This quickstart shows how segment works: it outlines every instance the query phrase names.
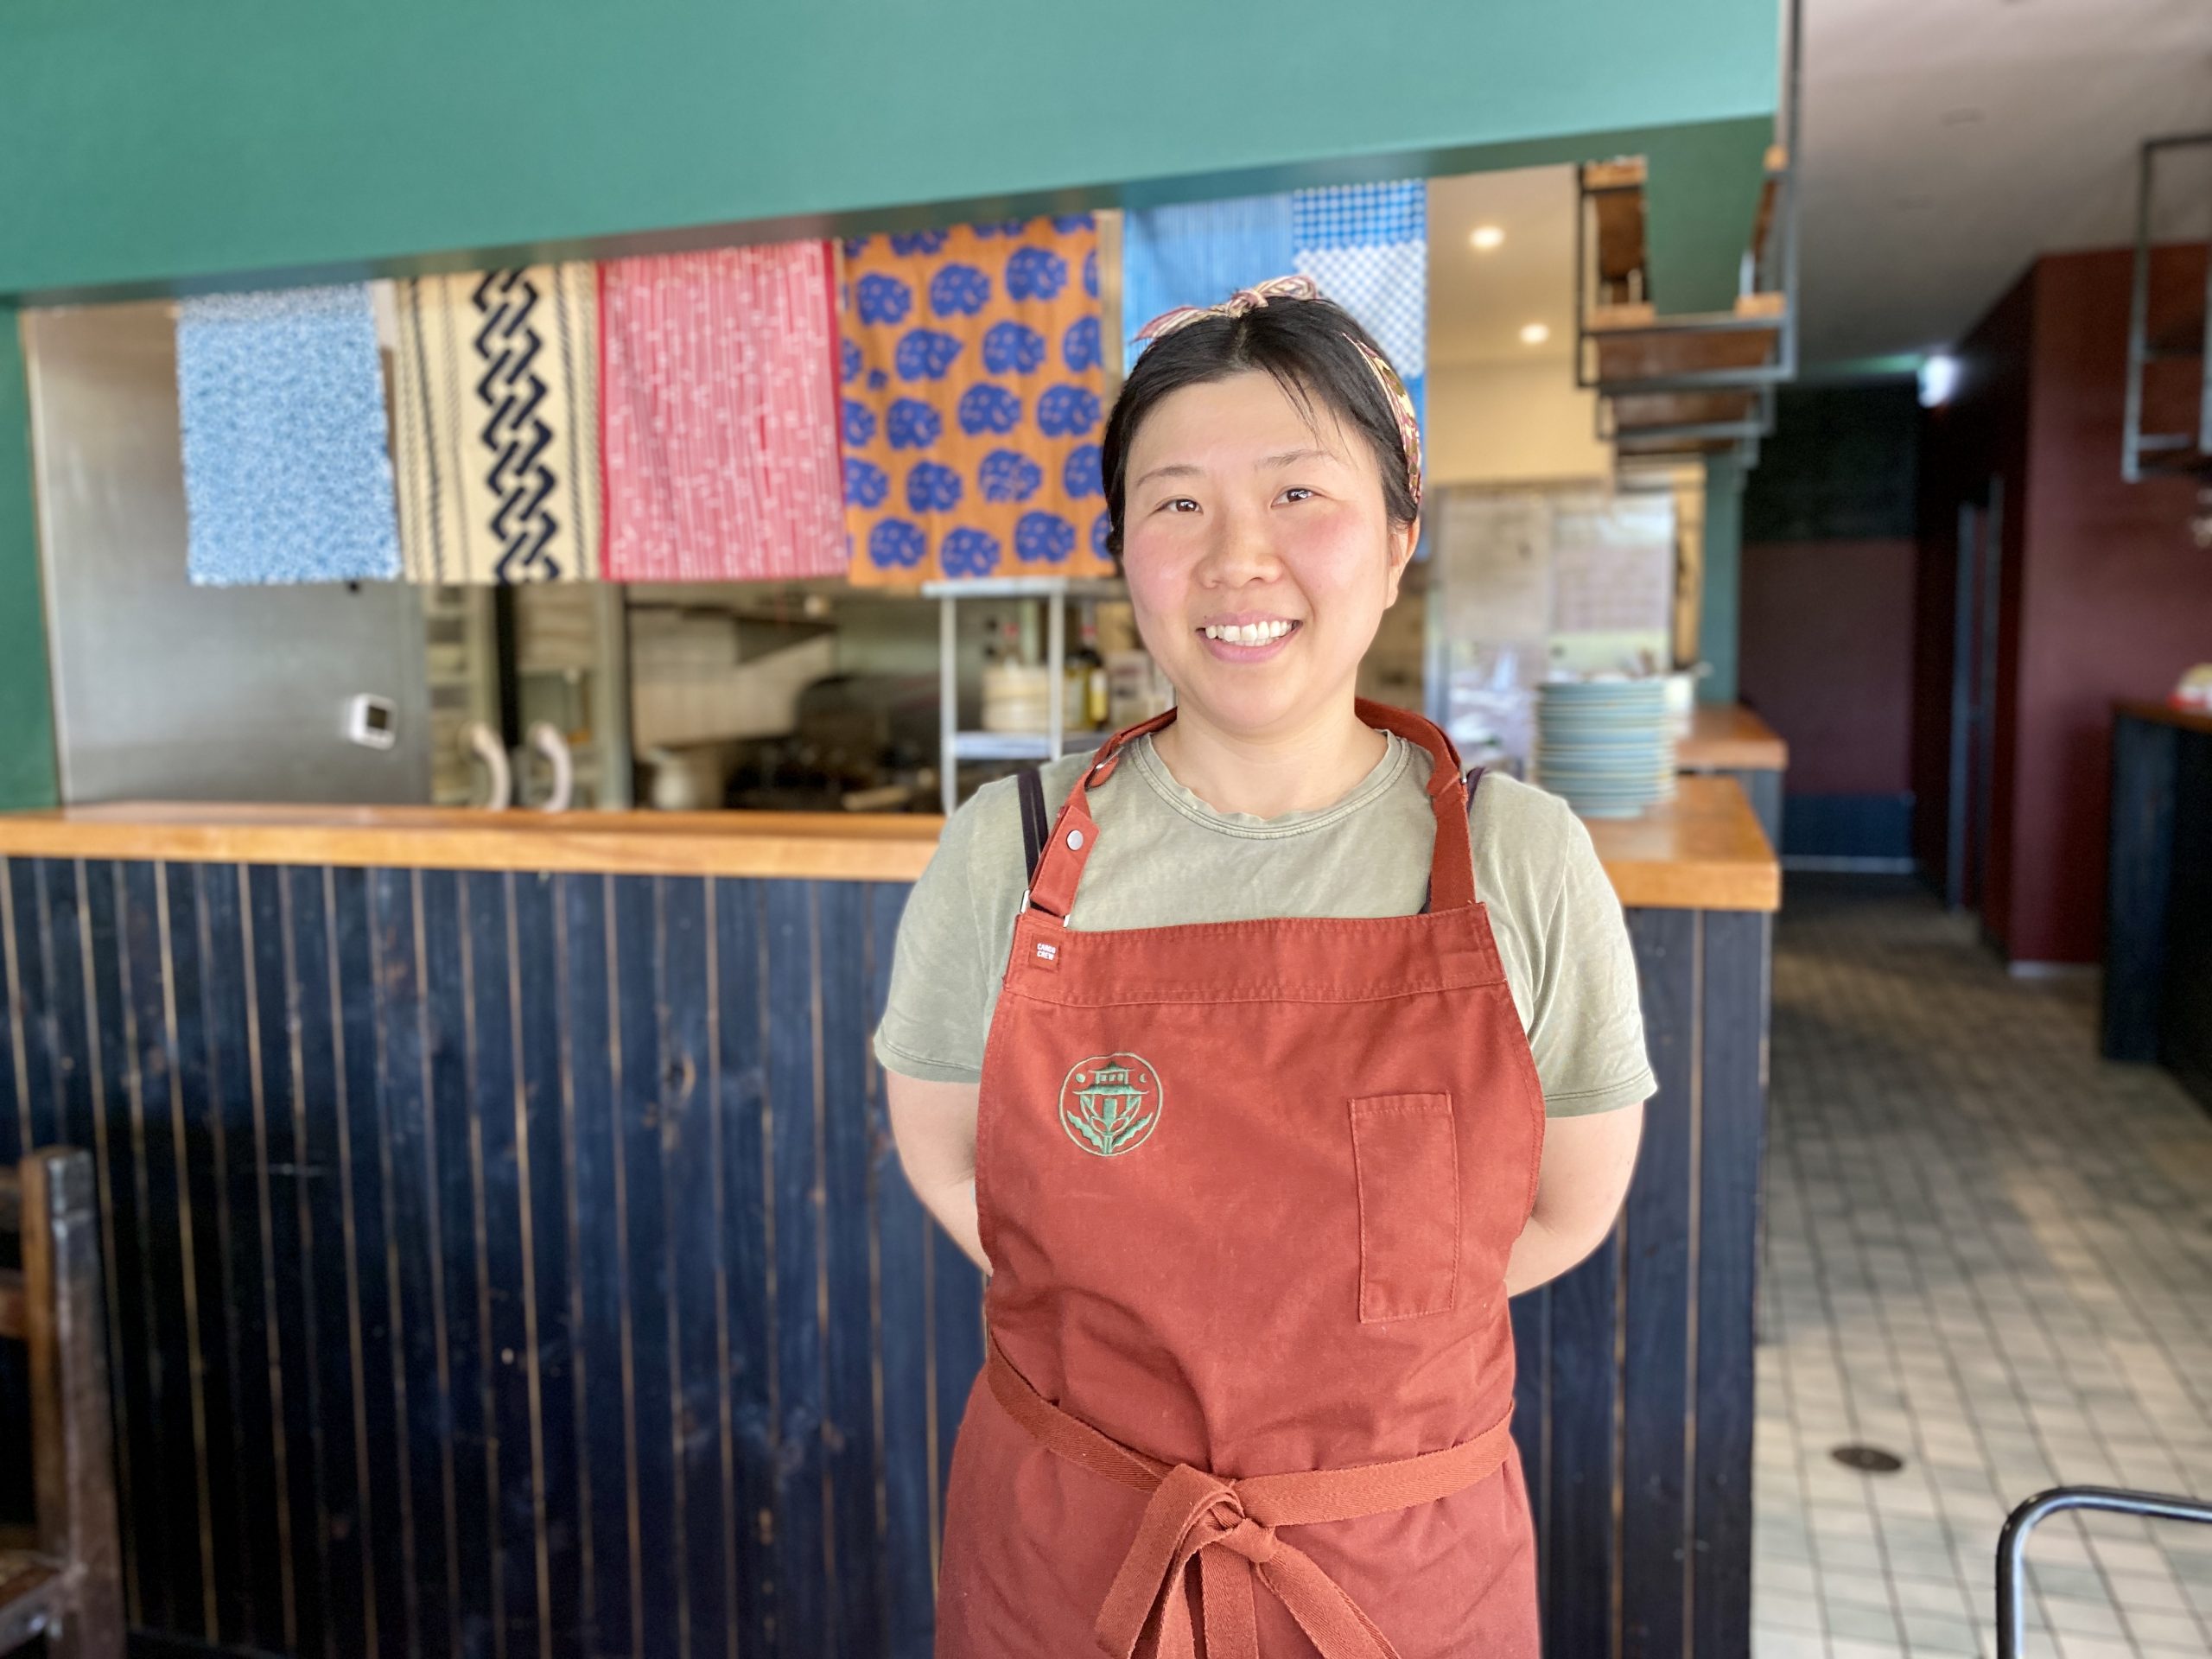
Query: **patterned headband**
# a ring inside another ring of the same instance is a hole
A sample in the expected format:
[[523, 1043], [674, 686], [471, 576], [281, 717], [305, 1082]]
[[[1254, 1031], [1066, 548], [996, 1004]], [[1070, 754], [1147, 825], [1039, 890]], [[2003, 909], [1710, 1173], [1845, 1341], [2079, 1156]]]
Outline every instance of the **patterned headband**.
[[[1307, 275], [1282, 276], [1235, 292], [1226, 302], [1207, 308], [1178, 307], [1159, 315], [1137, 332], [1137, 340], [1155, 340], [1201, 321], [1216, 317], [1235, 318], [1266, 306], [1271, 300], [1313, 301], [1323, 297], [1317, 281]], [[1359, 352], [1373, 372], [1395, 416], [1407, 462], [1408, 490], [1416, 509], [1421, 504], [1423, 461], [1421, 435], [1412, 401], [1400, 376], [1384, 357], [1353, 335], [1344, 336]]]

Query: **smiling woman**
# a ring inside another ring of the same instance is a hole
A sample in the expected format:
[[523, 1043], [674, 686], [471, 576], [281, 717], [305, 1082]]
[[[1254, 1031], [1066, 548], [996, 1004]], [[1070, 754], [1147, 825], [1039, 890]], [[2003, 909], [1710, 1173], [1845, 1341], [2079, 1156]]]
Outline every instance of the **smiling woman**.
[[1626, 1187], [1652, 1076], [1646, 1062], [1634, 961], [1619, 907], [1581, 823], [1558, 800], [1504, 778], [1463, 781], [1450, 741], [1425, 719], [1355, 698], [1357, 671], [1418, 538], [1420, 442], [1402, 385], [1366, 334], [1300, 278], [1156, 322], [1109, 422], [1101, 452], [1111, 536], [1145, 642], [1177, 691], [1176, 709], [1017, 784], [988, 785], [955, 816], [905, 910], [878, 1049], [902, 1161], [922, 1201], [988, 1272], [991, 1357], [963, 1418], [945, 1504], [938, 1652], [983, 1657], [1108, 1649], [1214, 1656], [1536, 1654], [1535, 1571], [1527, 1494], [1509, 1433], [1515, 1373], [1506, 1299], [1563, 1273], [1606, 1235]]

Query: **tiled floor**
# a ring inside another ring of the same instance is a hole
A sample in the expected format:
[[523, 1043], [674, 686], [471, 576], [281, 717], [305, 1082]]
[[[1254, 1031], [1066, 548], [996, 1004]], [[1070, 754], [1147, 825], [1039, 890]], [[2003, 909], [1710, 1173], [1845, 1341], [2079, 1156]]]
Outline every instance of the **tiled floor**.
[[[1994, 1655], [1994, 1548], [2007, 1510], [2053, 1484], [2113, 1484], [2212, 1498], [2212, 1119], [2161, 1071], [2098, 1061], [2094, 981], [2017, 982], [1916, 886], [1822, 878], [1793, 881], [1777, 937], [1765, 1292], [1759, 1368], [1753, 1659], [1885, 1659], [1891, 1655]], [[2029, 1654], [2056, 1659], [2180, 1659], [2212, 1651], [2212, 1527], [2057, 1516], [2033, 1535]], [[1871, 1443], [1905, 1459], [1900, 1473], [1862, 1475], [1832, 1460], [1832, 1447]]]

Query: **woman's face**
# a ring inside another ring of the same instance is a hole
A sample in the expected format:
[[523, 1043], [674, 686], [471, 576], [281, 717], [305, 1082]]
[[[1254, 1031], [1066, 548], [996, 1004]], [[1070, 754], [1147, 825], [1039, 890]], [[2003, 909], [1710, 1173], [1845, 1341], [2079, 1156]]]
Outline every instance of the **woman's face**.
[[1397, 589], [1416, 531], [1389, 524], [1374, 449], [1317, 398], [1308, 417], [1270, 375], [1255, 371], [1179, 390], [1161, 401], [1143, 422], [1129, 450], [1126, 468], [1123, 565], [1141, 636], [1185, 705], [1224, 730], [1256, 736], [1296, 729], [1351, 694], [1358, 665]]

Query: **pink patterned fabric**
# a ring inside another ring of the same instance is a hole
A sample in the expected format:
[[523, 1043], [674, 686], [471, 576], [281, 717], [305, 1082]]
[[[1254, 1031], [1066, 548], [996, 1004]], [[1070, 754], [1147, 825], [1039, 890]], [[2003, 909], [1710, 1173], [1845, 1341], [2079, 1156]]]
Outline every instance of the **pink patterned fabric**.
[[839, 340], [833, 250], [827, 242], [810, 241], [605, 262], [600, 269], [606, 524], [604, 575], [608, 581], [659, 582], [782, 579], [842, 574], [848, 561], [837, 430]]

